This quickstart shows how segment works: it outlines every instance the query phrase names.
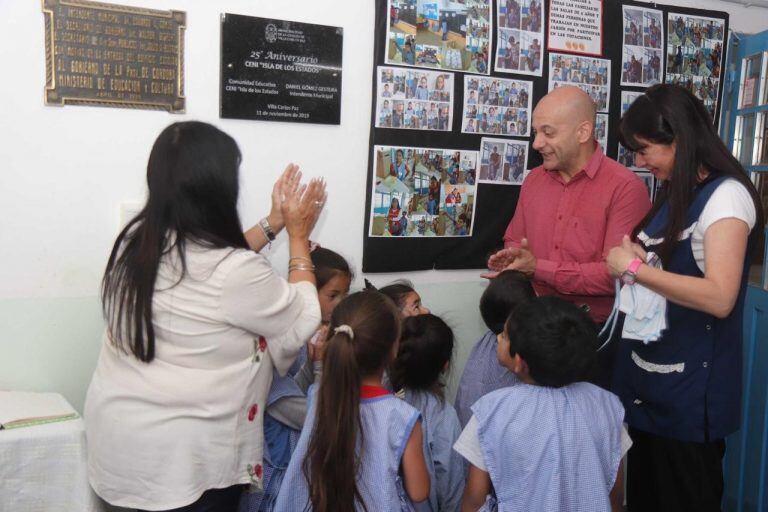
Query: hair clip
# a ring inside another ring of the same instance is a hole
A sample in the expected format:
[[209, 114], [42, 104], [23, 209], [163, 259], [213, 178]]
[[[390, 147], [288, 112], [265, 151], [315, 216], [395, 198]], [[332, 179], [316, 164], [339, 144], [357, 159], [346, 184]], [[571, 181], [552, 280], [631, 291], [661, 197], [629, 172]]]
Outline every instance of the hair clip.
[[341, 332], [345, 333], [352, 341], [354, 338], [354, 333], [352, 329], [349, 325], [344, 324], [339, 326], [334, 329], [334, 334], [337, 334]]
[[311, 253], [315, 251], [317, 249], [321, 247], [319, 243], [315, 242], [314, 242], [310, 240], [309, 243], [309, 252]]

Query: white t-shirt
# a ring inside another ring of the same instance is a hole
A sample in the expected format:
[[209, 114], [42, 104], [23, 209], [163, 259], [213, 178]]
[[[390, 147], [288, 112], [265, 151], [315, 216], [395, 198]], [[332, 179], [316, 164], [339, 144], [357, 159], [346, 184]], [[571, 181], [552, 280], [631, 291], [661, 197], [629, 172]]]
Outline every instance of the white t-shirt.
[[[488, 472], [487, 467], [483, 456], [478, 432], [479, 424], [475, 416], [473, 414], [454, 445], [454, 449], [461, 455], [471, 464], [483, 471]], [[621, 439], [621, 452], [623, 457], [632, 445], [631, 439], [627, 431], [625, 426], [622, 426]]]
[[258, 482], [262, 475], [263, 412], [274, 366], [283, 374], [292, 363], [304, 341], [312, 335], [321, 320], [316, 288], [308, 282], [291, 284], [275, 274], [265, 257], [245, 249], [211, 249], [188, 243], [186, 252], [187, 274], [177, 285], [180, 267], [173, 251], [160, 262], [153, 301], [156, 355], [149, 364], [116, 349], [106, 338], [88, 391], [84, 412], [88, 445], [89, 480], [96, 493], [114, 506], [155, 510], [178, 508], [194, 502], [207, 489]]
[[717, 221], [727, 218], [736, 218], [745, 222], [749, 227], [750, 232], [754, 227], [756, 222], [756, 212], [753, 200], [747, 188], [736, 180], [730, 178], [723, 181], [712, 194], [701, 214], [691, 234], [691, 246], [696, 263], [701, 271], [705, 273], [704, 252], [704, 237], [707, 229]]

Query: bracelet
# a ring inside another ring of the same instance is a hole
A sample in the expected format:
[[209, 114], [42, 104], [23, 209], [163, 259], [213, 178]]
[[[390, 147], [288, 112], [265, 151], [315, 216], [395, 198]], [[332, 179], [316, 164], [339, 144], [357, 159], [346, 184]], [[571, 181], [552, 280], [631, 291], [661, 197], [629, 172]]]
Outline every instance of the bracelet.
[[266, 217], [261, 219], [258, 223], [264, 233], [265, 236], [269, 243], [275, 240], [276, 236]]
[[315, 266], [313, 265], [305, 265], [297, 264], [295, 265], [290, 265], [289, 268], [289, 273], [293, 271], [307, 271], [314, 272], [315, 270]]
[[310, 258], [302, 257], [291, 257], [289, 260], [289, 264], [294, 260], [302, 260], [308, 262], [309, 264], [313, 264], [312, 260]]

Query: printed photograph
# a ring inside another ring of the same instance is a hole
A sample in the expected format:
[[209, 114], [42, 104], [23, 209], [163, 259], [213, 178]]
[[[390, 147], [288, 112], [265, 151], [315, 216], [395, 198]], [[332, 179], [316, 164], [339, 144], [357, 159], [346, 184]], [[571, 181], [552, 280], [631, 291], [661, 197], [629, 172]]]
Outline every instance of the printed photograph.
[[648, 86], [661, 82], [663, 58], [662, 51], [663, 31], [662, 12], [657, 10], [623, 6], [623, 41], [621, 85], [642, 86]]
[[724, 21], [720, 19], [697, 17], [669, 12], [668, 19], [668, 32], [666, 58], [666, 70], [665, 81], [685, 87], [702, 101], [714, 120], [717, 111], [723, 53], [724, 33]]
[[476, 173], [478, 153], [473, 151], [406, 147], [374, 146], [374, 187], [372, 201], [370, 231], [370, 236], [471, 236], [476, 196]]
[[597, 114], [596, 118], [594, 138], [601, 146], [604, 153], [605, 153], [607, 148], [608, 128], [608, 122], [609, 118], [608, 114]]
[[[640, 169], [636, 166], [635, 157], [635, 153], [627, 149], [619, 142], [618, 149], [618, 154], [617, 161], [626, 167], [635, 170]], [[630, 91], [621, 90], [621, 105], [620, 116], [623, 116], [629, 107], [635, 100], [635, 99], [643, 94], [642, 92]]]
[[655, 194], [657, 189], [657, 185], [655, 177], [649, 172], [642, 171], [644, 172], [636, 172], [637, 176], [642, 180], [648, 191], [649, 197], [652, 203], [655, 199]]
[[389, 0], [387, 40], [385, 51], [385, 62], [389, 64], [435, 68], [481, 74], [489, 74], [492, 29], [491, 0]]
[[542, 0], [499, 0], [497, 4], [497, 55], [494, 69], [499, 72], [504, 72], [542, 76], [542, 59], [543, 25], [542, 21], [543, 13]]
[[549, 53], [549, 91], [564, 85], [577, 86], [586, 92], [596, 104], [598, 112], [607, 112], [610, 95], [610, 76], [611, 64], [609, 60], [590, 57], [585, 57], [554, 53]]
[[478, 182], [508, 185], [520, 185], [524, 179], [528, 154], [528, 142], [505, 139], [482, 138], [478, 173]]
[[464, 76], [464, 104], [462, 118], [462, 132], [467, 133], [490, 134], [512, 136], [528, 136], [530, 132], [530, 122], [532, 95], [532, 82], [519, 80]]
[[454, 86], [452, 73], [401, 68], [379, 67], [377, 77], [376, 127], [389, 128], [450, 131], [452, 124], [452, 102]]

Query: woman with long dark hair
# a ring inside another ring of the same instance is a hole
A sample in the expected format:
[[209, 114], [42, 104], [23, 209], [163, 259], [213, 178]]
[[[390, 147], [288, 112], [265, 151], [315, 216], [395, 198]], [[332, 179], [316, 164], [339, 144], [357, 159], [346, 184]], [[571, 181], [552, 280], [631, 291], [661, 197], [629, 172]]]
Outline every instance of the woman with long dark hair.
[[751, 250], [758, 246], [764, 219], [758, 195], [744, 170], [719, 138], [704, 105], [688, 91], [675, 85], [652, 86], [631, 105], [620, 122], [620, 142], [636, 154], [637, 164], [650, 170], [663, 184], [655, 204], [633, 233], [636, 243], [626, 236], [622, 245], [611, 250], [606, 260], [611, 273], [627, 285], [640, 284], [632, 289], [634, 297], [662, 304], [656, 311], [660, 332], [649, 332], [628, 312], [614, 374], [614, 389], [623, 401], [633, 443], [628, 456], [627, 499], [630, 511], [719, 510], [723, 487], [722, 463], [725, 447], [724, 437], [740, 428], [742, 315]]
[[[308, 237], [325, 202], [325, 184], [318, 180], [301, 186], [298, 168], [291, 163], [273, 188], [271, 213], [244, 234], [237, 211], [240, 152], [234, 140], [213, 126], [199, 122], [181, 122], [165, 128], [152, 148], [147, 169], [148, 197], [145, 207], [117, 236], [103, 279], [102, 300], [107, 326], [105, 340], [86, 400], [85, 415], [87, 430], [90, 481], [97, 494], [113, 505], [143, 510], [235, 511], [243, 485], [261, 483], [262, 414], [274, 367], [284, 373], [321, 320], [313, 267], [310, 260]], [[287, 281], [274, 273], [267, 259], [257, 253], [284, 227], [288, 233], [291, 259]]]

